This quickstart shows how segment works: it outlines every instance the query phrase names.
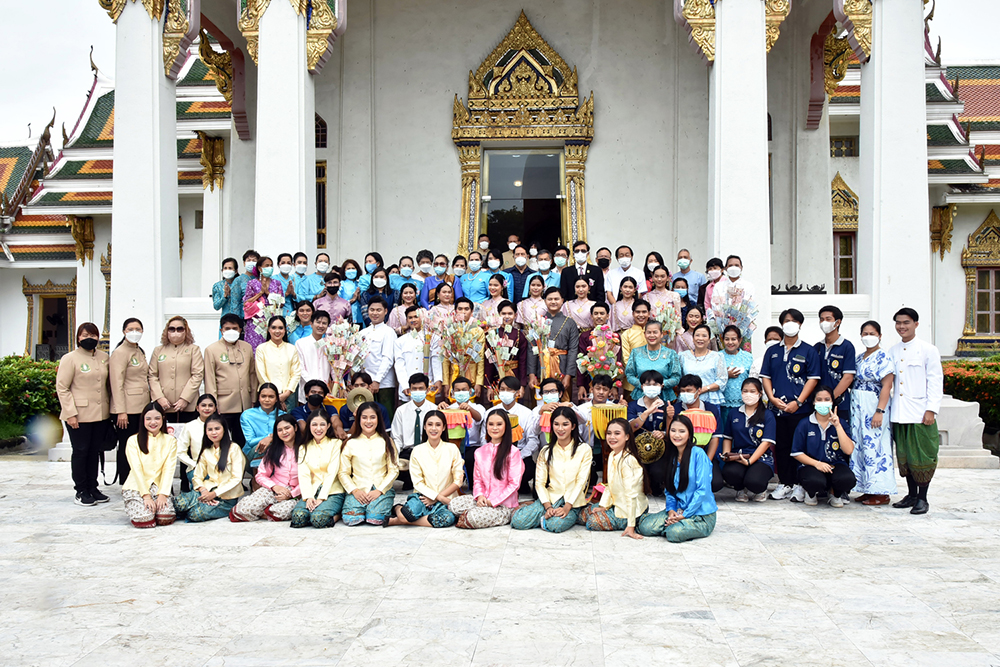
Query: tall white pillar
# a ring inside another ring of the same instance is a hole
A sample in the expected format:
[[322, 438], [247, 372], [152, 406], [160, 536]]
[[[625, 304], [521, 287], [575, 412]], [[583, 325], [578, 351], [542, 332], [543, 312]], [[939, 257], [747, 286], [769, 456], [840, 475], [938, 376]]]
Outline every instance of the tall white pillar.
[[873, 5], [872, 55], [868, 63], [862, 65], [858, 254], [857, 265], [859, 292], [872, 294], [872, 316], [891, 332], [891, 317], [902, 306], [914, 307], [921, 316], [922, 329], [928, 337], [932, 331], [931, 260], [928, 226], [928, 212], [923, 4], [912, 0], [877, 0]]
[[315, 246], [315, 238], [308, 244], [307, 229], [315, 229], [315, 104], [314, 83], [309, 75], [306, 57], [306, 17], [298, 14], [289, 2], [282, 0], [270, 3], [260, 20], [258, 55], [254, 249], [263, 254], [273, 256], [282, 251]]
[[175, 84], [164, 75], [160, 21], [151, 19], [142, 3], [126, 2], [116, 23], [116, 72], [112, 230], [113, 261], [112, 282], [111, 337], [117, 341], [122, 323], [126, 317], [139, 317], [147, 332], [147, 341], [157, 339], [164, 323], [164, 299], [180, 295], [180, 262], [178, 244], [178, 212]]
[[[213, 285], [221, 279], [222, 241], [223, 196], [222, 187], [218, 187], [205, 189], [203, 195], [203, 217], [201, 278], [199, 285], [199, 295], [205, 295], [211, 294]], [[238, 269], [243, 265], [238, 256]]]
[[744, 263], [743, 276], [755, 287], [755, 297], [760, 313], [753, 343], [755, 350], [763, 350], [763, 332], [770, 320], [771, 248], [767, 131], [767, 82], [764, 4], [762, 0], [716, 0], [715, 59], [710, 71], [709, 96], [709, 247], [715, 256], [739, 255]]

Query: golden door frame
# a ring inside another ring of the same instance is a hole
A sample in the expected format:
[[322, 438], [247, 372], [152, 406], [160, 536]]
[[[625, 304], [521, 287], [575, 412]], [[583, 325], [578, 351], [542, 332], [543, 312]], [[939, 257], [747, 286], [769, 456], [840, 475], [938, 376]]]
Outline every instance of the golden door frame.
[[962, 337], [958, 340], [957, 353], [967, 353], [990, 348], [1000, 340], [1000, 334], [981, 334], [977, 331], [976, 312], [976, 281], [979, 268], [994, 270], [1000, 268], [1000, 217], [992, 209], [984, 222], [972, 233], [968, 236], [967, 244], [961, 254], [961, 264], [965, 272], [966, 280], [966, 319]]
[[36, 301], [35, 296], [44, 297], [64, 297], [67, 301], [67, 327], [69, 334], [68, 347], [71, 352], [75, 348], [76, 318], [75, 308], [77, 295], [77, 280], [75, 275], [69, 284], [56, 284], [49, 280], [44, 284], [40, 285], [28, 283], [26, 276], [22, 276], [22, 292], [26, 299], [27, 309], [26, 343], [24, 356], [32, 356], [31, 345], [33, 338], [33, 330], [35, 318]]
[[452, 138], [456, 146], [461, 166], [462, 199], [458, 247], [459, 254], [467, 255], [474, 250], [483, 224], [481, 213], [483, 149], [488, 147], [507, 148], [542, 146], [562, 143], [564, 154], [562, 217], [561, 237], [571, 243], [586, 239], [585, 170], [588, 148], [593, 139], [594, 109], [593, 91], [581, 104], [577, 87], [577, 72], [538, 34], [522, 11], [512, 29], [475, 72], [469, 71], [468, 106], [456, 95], [454, 101]]

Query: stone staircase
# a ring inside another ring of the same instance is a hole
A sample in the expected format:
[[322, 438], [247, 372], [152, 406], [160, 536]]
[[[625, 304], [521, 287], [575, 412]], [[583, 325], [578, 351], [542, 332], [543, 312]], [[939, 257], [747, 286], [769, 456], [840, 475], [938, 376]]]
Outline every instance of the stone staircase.
[[938, 425], [940, 436], [939, 468], [971, 468], [1000, 469], [1000, 459], [984, 448], [983, 441], [984, 422], [979, 418], [979, 404], [975, 402], [967, 402], [945, 395], [938, 418]]

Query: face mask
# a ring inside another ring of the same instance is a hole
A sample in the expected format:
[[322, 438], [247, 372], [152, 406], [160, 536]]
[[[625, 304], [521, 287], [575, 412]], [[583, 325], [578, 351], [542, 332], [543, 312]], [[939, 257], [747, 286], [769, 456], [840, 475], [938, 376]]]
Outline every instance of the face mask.
[[231, 280], [235, 277], [236, 273], [234, 270], [228, 269], [222, 270], [222, 275], [225, 280]]
[[538, 249], [536, 248], [531, 248], [529, 251], [529, 253], [532, 257], [537, 256], [538, 252]]
[[548, 260], [538, 260], [538, 266], [539, 270], [544, 272], [551, 270], [551, 262]]
[[249, 261], [245, 262], [245, 268], [247, 271], [251, 271], [256, 267], [257, 263], [256, 261]]
[[222, 333], [222, 338], [227, 342], [231, 344], [235, 343], [239, 338], [240, 332], [237, 330], [227, 330]]
[[419, 267], [420, 271], [425, 274], [430, 274], [433, 268], [432, 264], [426, 263], [428, 264], [420, 264]]
[[323, 402], [323, 396], [316, 394], [307, 396], [307, 401], [308, 405], [315, 408], [320, 406]]
[[516, 257], [515, 256], [514, 262], [517, 267], [524, 267], [527, 263], [527, 258], [520, 256]]
[[747, 392], [742, 394], [742, 398], [743, 402], [746, 406], [754, 406], [759, 402], [760, 398], [759, 394], [755, 393]]
[[408, 278], [412, 275], [413, 271], [413, 267], [401, 267], [400, 272], [400, 273], [403, 277]]
[[469, 270], [474, 273], [480, 270], [482, 265], [480, 261], [474, 260], [469, 260]]
[[270, 267], [265, 267], [260, 270], [260, 273], [262, 277], [271, 277], [273, 274], [273, 267], [269, 266]]
[[675, 292], [682, 298], [686, 297], [688, 294], [688, 290], [684, 288], [675, 288]]
[[465, 274], [466, 273], [466, 269], [462, 267], [455, 267], [453, 270], [453, 274], [456, 276], [461, 276]]
[[87, 351], [93, 351], [97, 348], [98, 344], [98, 340], [93, 338], [84, 338], [79, 341], [79, 347]]
[[499, 397], [502, 403], [506, 405], [509, 405], [513, 403], [515, 399], [515, 392], [509, 391], [503, 391], [499, 393]]
[[508, 243], [508, 247], [510, 251], [512, 251], [517, 247], [517, 243]]
[[797, 336], [800, 330], [800, 326], [797, 322], [793, 321], [787, 321], [782, 325], [782, 329], [785, 336], [792, 337]]
[[654, 262], [655, 263], [648, 263], [647, 265], [647, 269], [651, 272], [652, 272], [659, 266], [661, 266], [659, 264]]
[[337, 295], [339, 291], [339, 287], [329, 286], [327, 286], [326, 290], [329, 295], [332, 296], [337, 296]]
[[357, 278], [358, 272], [357, 270], [352, 268], [345, 271], [345, 275], [347, 279], [351, 280], [355, 280]]
[[439, 266], [435, 266], [434, 269], [434, 273], [438, 276], [444, 275], [447, 269], [447, 267]]
[[662, 392], [662, 387], [659, 385], [644, 385], [642, 388], [643, 393], [646, 398], [655, 398], [660, 396]]
[[561, 268], [565, 266], [567, 261], [565, 257], [560, 256], [556, 256], [553, 261], [557, 267]]
[[830, 414], [832, 407], [832, 403], [828, 402], [818, 402], [814, 404], [816, 413], [824, 416]]
[[584, 252], [574, 252], [574, 258], [578, 264], [583, 264], [587, 261], [588, 253]]
[[718, 269], [712, 269], [708, 271], [708, 276], [713, 282], [718, 280], [722, 276], [722, 271]]
[[770, 340], [766, 342], [765, 347], [768, 348], [779, 343], [781, 341], [774, 340]]
[[611, 262], [610, 258], [597, 258], [597, 264], [601, 269], [605, 269], [609, 268]]
[[279, 267], [279, 271], [284, 275], [288, 275], [292, 270], [294, 266], [287, 264], [280, 264]]
[[679, 398], [682, 404], [686, 405], [690, 405], [694, 403], [696, 399], [694, 392], [683, 392], [679, 394]]
[[687, 270], [691, 263], [690, 259], [685, 258], [681, 258], [677, 260], [678, 268], [682, 271]]
[[618, 259], [618, 263], [623, 270], [627, 270], [631, 265], [632, 259], [629, 257], [623, 257]]
[[411, 399], [416, 403], [421, 403], [425, 400], [427, 391], [423, 390], [412, 390], [410, 393]]
[[491, 270], [495, 271], [499, 269], [500, 265], [500, 261], [494, 259], [488, 261], [488, 266]]
[[735, 265], [727, 268], [726, 271], [727, 275], [732, 279], [736, 279], [736, 278], [740, 277], [742, 271], [741, 267]]
[[819, 325], [821, 330], [824, 334], [828, 334], [832, 332], [836, 327], [836, 323], [828, 321], [821, 321]]
[[880, 342], [880, 338], [875, 335], [867, 335], [861, 337], [861, 340], [867, 349], [875, 348]]
[[454, 397], [455, 401], [460, 404], [468, 402], [470, 400], [471, 394], [469, 391], [454, 391]]
[[143, 335], [142, 331], [130, 331], [125, 334], [126, 340], [131, 343], [136, 344], [140, 341]]
[[542, 395], [543, 403], [548, 404], [558, 402], [559, 397], [559, 393], [545, 393]]
[[386, 278], [373, 278], [372, 283], [375, 287], [380, 289], [386, 286], [387, 282]]
[[480, 249], [484, 250], [488, 250], [489, 248], [489, 242], [487, 241], [481, 241], [479, 244]]
[[318, 262], [316, 265], [317, 271], [324, 274], [329, 272], [330, 266], [329, 262]]
[[365, 266], [366, 272], [370, 274], [374, 272], [378, 267], [378, 263], [366, 263]]

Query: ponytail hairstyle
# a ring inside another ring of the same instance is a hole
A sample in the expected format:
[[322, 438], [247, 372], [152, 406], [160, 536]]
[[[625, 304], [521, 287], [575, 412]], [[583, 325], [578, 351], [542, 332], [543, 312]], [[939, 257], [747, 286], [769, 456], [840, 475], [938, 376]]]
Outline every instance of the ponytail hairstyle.
[[[138, 318], [130, 317], [125, 320], [122, 326], [123, 334], [128, 325], [134, 323], [138, 323], [140, 327], [144, 329], [142, 322]], [[115, 347], [116, 349], [122, 345], [127, 340], [123, 335], [122, 339], [117, 343]], [[144, 351], [141, 347], [137, 345], [138, 349], [145, 355]]]
[[358, 407], [355, 416], [355, 421], [348, 436], [348, 440], [359, 438], [363, 434], [360, 423], [360, 418], [363, 412], [370, 410], [374, 412], [377, 418], [376, 429], [376, 435], [382, 438], [385, 444], [386, 454], [386, 459], [397, 465], [397, 456], [393, 442], [386, 429], [381, 410], [378, 403], [373, 401], [369, 401], [364, 403]]
[[760, 380], [756, 378], [748, 378], [743, 381], [741, 386], [741, 390], [746, 388], [748, 385], [754, 387], [760, 395], [760, 398], [753, 414], [749, 415], [749, 424], [756, 425], [763, 425], [766, 409], [764, 405], [764, 394], [762, 384]]
[[307, 417], [305, 421], [306, 427], [304, 431], [298, 434], [296, 440], [295, 449], [296, 461], [302, 460], [301, 456], [305, 453], [309, 443], [315, 439], [311, 431], [311, 425], [314, 419], [321, 419], [327, 423], [327, 431], [326, 436], [329, 437], [329, 433], [331, 426], [331, 421], [330, 417], [326, 411], [322, 409], [318, 409], [311, 412]]
[[[574, 456], [581, 442], [579, 431], [579, 423], [576, 411], [568, 406], [558, 406], [552, 413], [551, 423], [554, 422], [557, 417], [564, 417], [570, 421], [573, 427], [571, 433], [572, 447], [570, 457]], [[549, 433], [549, 440], [546, 464], [551, 467], [553, 456], [554, 448], [557, 442], [557, 438], [554, 429]]]
[[[206, 431], [209, 423], [215, 422], [221, 424], [223, 428], [223, 435], [219, 444], [220, 450], [217, 468], [220, 473], [225, 470], [232, 441], [230, 432], [227, 421], [219, 413], [215, 413], [206, 419], [205, 426]], [[197, 463], [206, 449], [215, 446], [208, 437], [207, 433], [203, 433], [202, 446], [195, 463]]]
[[161, 421], [160, 434], [167, 434], [167, 426], [165, 412], [158, 402], [149, 402], [141, 412], [139, 420], [139, 429], [136, 435], [140, 451], [144, 454], [149, 454], [148, 441], [149, 435], [144, 423], [145, 416], [150, 412], [155, 411], [159, 413], [161, 417]]
[[508, 460], [512, 447], [513, 449], [512, 430], [507, 411], [503, 409], [496, 409], [486, 415], [486, 419], [496, 416], [502, 419], [504, 423], [504, 432], [498, 445], [493, 468], [494, 477], [498, 480], [504, 479], [508, 470]]
[[291, 425], [297, 434], [297, 423], [294, 417], [290, 413], [285, 413], [276, 418], [272, 434], [272, 439], [264, 453], [263, 458], [270, 466], [272, 470], [277, 469], [281, 462], [285, 445], [278, 435], [278, 428], [280, 424], [287, 423]]
[[[671, 425], [679, 423], [687, 429], [688, 435], [688, 441], [682, 457], [678, 461], [678, 450], [669, 440], [669, 431], [664, 456], [667, 464], [666, 491], [672, 495], [685, 491], [688, 487], [690, 460], [692, 450], [695, 446], [694, 435], [694, 428], [689, 418], [684, 415], [674, 416]], [[679, 483], [675, 487], [674, 478], [679, 465], [680, 469]]]

